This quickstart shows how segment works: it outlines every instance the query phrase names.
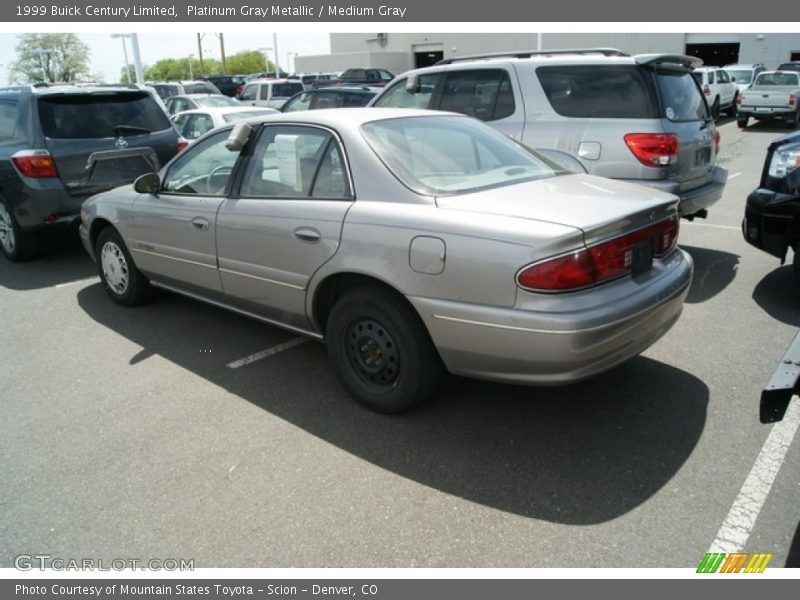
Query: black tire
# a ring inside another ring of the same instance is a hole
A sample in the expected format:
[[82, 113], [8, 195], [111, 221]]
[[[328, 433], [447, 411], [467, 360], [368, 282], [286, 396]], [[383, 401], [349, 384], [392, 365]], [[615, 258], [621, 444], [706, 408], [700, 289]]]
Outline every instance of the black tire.
[[739, 128], [743, 129], [747, 127], [749, 118], [746, 116], [742, 117], [741, 115], [737, 117], [737, 124]]
[[714, 121], [718, 121], [720, 117], [720, 107], [719, 98], [717, 97], [714, 102], [711, 108], [711, 116]]
[[106, 291], [112, 299], [119, 304], [127, 306], [135, 306], [145, 302], [151, 298], [153, 290], [148, 281], [135, 265], [126, 246], [119, 233], [113, 227], [107, 227], [98, 236], [95, 247], [95, 253], [99, 275]]
[[361, 404], [374, 411], [385, 414], [396, 414], [407, 410], [426, 400], [437, 386], [442, 369], [440, 358], [421, 319], [406, 299], [391, 290], [375, 285], [365, 285], [349, 291], [337, 300], [328, 318], [326, 329], [328, 354], [344, 386]]
[[731, 105], [727, 108], [726, 113], [729, 118], [734, 118], [737, 116], [738, 110], [737, 99], [738, 101], [738, 94], [736, 94]]
[[800, 285], [800, 243], [796, 244], [793, 251], [794, 253], [792, 267], [793, 265], [793, 272], [795, 281], [799, 287]]
[[10, 261], [19, 262], [34, 258], [41, 254], [42, 248], [42, 242], [39, 236], [28, 232], [22, 229], [5, 201], [0, 198], [0, 250]]
[[800, 112], [796, 111], [791, 119], [787, 119], [786, 124], [788, 128], [793, 130], [797, 128], [800, 123]]

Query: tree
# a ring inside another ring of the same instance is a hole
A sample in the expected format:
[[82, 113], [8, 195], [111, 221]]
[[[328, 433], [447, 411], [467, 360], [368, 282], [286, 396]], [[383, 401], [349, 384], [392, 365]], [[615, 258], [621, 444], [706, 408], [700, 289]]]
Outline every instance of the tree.
[[14, 83], [59, 82], [76, 82], [89, 76], [90, 48], [75, 33], [27, 33], [19, 35], [16, 50], [17, 60], [9, 67], [9, 79]]
[[[265, 64], [264, 55], [261, 51], [255, 50], [245, 50], [227, 57], [226, 60], [227, 70], [229, 74], [240, 74], [259, 73], [264, 71]], [[274, 71], [274, 65], [269, 60], [269, 71]]]

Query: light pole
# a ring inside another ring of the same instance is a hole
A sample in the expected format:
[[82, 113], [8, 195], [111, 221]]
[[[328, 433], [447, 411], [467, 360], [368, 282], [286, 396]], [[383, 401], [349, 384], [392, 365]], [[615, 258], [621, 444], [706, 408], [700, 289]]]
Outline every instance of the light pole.
[[270, 47], [263, 47], [258, 49], [263, 52], [264, 57], [265, 69], [265, 74], [269, 74], [269, 65], [268, 52], [272, 50], [274, 48]]
[[275, 57], [275, 77], [277, 80], [280, 76], [279, 57], [277, 41], [277, 34], [273, 32], [273, 45]]
[[125, 83], [131, 83], [130, 68], [127, 51], [126, 38], [130, 37], [130, 34], [124, 33], [115, 33], [110, 36], [115, 39], [119, 38], [122, 42], [125, 62]]
[[[287, 63], [286, 61], [287, 72], [291, 70], [293, 74], [296, 70], [296, 65], [295, 63], [293, 67], [292, 65], [292, 57], [295, 57], [299, 54], [296, 52], [287, 52]], [[294, 62], [296, 63], [296, 59]]]
[[189, 77], [190, 81], [194, 79], [192, 66], [193, 56], [195, 56], [191, 53], [189, 53], [188, 56]]

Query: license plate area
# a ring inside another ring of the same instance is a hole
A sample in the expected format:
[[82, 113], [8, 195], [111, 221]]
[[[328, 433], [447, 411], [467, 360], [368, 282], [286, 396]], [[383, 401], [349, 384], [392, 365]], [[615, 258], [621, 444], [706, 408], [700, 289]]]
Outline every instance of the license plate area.
[[632, 247], [631, 271], [633, 275], [638, 275], [649, 271], [652, 266], [653, 258], [653, 241], [649, 239], [643, 241]]
[[700, 166], [706, 165], [710, 162], [711, 156], [711, 150], [710, 146], [708, 147], [704, 147], [696, 150], [695, 155], [694, 166]]

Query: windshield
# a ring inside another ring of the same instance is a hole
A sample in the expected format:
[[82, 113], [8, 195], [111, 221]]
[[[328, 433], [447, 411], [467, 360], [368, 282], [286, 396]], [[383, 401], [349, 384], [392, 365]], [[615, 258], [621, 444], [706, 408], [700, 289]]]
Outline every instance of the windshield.
[[463, 193], [489, 187], [501, 186], [566, 173], [550, 161], [517, 144], [495, 130], [470, 118], [433, 116], [398, 118], [365, 124], [362, 129], [367, 142], [395, 176], [404, 184], [418, 193], [435, 195]]
[[241, 103], [234, 99], [226, 96], [210, 96], [206, 97], [194, 98], [196, 104], [200, 107], [214, 107], [237, 106], [241, 106]]
[[730, 77], [735, 78], [735, 83], [740, 84], [749, 84], [752, 80], [752, 70], [736, 70], [726, 69], [726, 71]]

